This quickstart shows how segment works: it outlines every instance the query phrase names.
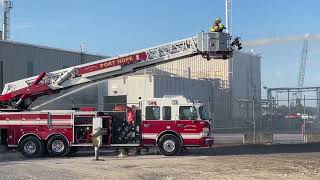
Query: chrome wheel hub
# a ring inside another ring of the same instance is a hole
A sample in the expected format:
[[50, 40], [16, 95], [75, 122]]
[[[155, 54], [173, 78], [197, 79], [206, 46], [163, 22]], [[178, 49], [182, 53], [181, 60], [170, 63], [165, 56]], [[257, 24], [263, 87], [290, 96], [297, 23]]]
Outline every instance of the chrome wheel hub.
[[170, 152], [174, 151], [175, 147], [175, 142], [173, 140], [169, 139], [167, 140], [163, 143], [163, 148], [166, 152]]
[[24, 146], [24, 151], [28, 153], [28, 154], [32, 154], [35, 153], [37, 148], [35, 143], [31, 141], [27, 142]]
[[64, 143], [60, 140], [55, 140], [54, 142], [53, 140], [52, 146], [52, 150], [57, 153], [61, 153], [65, 148]]

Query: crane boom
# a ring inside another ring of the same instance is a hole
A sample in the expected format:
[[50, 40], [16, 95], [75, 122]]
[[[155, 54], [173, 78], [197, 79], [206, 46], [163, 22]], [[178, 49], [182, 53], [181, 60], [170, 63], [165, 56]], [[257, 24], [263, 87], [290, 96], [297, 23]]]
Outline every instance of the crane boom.
[[235, 46], [242, 47], [237, 37], [235, 42], [230, 43], [231, 38], [228, 34], [220, 32], [201, 32], [195, 37], [180, 40], [162, 45], [136, 51], [131, 53], [96, 61], [71, 67], [47, 73], [42, 73], [38, 76], [23, 79], [5, 84], [2, 94], [0, 97], [0, 104], [1, 108], [6, 109], [10, 108], [27, 109], [31, 103], [41, 96], [57, 93], [62, 90], [76, 86], [127, 74], [159, 64], [184, 58], [200, 54], [208, 59], [215, 58], [228, 58], [232, 57], [233, 51]]
[[[308, 59], [308, 36], [305, 36], [305, 38], [303, 42], [303, 47], [302, 49], [300, 63], [298, 76], [297, 87], [303, 87], [304, 83], [305, 74], [307, 61]], [[301, 91], [297, 93], [297, 98], [301, 100], [302, 98], [302, 93]]]

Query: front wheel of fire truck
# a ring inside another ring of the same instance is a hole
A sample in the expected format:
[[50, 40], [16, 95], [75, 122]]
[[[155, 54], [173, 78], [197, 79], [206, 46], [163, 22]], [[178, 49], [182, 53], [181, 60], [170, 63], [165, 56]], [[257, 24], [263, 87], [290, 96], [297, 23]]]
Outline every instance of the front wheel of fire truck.
[[67, 140], [64, 136], [60, 135], [53, 135], [48, 141], [47, 146], [48, 154], [53, 157], [61, 157], [66, 155], [70, 150], [70, 148]]
[[181, 143], [178, 137], [174, 135], [170, 134], [165, 134], [167, 135], [162, 136], [159, 141], [158, 144], [159, 149], [160, 153], [166, 156], [172, 156], [177, 155], [180, 151], [181, 147]]
[[20, 149], [22, 154], [26, 157], [29, 158], [35, 158], [39, 157], [43, 154], [44, 150], [44, 146], [42, 141], [40, 141], [37, 137], [31, 136], [24, 138], [21, 142], [19, 146]]

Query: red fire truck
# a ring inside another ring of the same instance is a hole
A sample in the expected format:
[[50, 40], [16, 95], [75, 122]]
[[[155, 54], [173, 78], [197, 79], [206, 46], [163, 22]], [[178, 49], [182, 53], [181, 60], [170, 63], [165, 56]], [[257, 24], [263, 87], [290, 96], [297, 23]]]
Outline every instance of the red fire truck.
[[242, 47], [238, 40], [231, 43], [229, 35], [224, 33], [206, 33], [202, 32], [195, 37], [189, 38], [123, 55], [76, 66], [48, 73], [42, 73], [38, 76], [28, 78], [5, 84], [0, 100], [0, 118], [1, 143], [19, 149], [25, 157], [40, 157], [46, 150], [50, 156], [63, 156], [73, 151], [75, 147], [91, 146], [97, 129], [101, 129], [101, 147], [140, 147], [157, 146], [163, 155], [177, 155], [183, 146], [194, 146], [198, 147], [212, 145], [213, 140], [210, 136], [210, 126], [203, 104], [197, 103], [192, 103], [182, 96], [147, 99], [141, 101], [139, 107], [131, 108], [131, 118], [127, 110], [119, 111], [120, 110], [101, 112], [94, 111], [90, 108], [83, 108], [79, 111], [69, 110], [52, 110], [30, 111], [30, 104], [42, 96], [58, 93], [62, 90], [134, 72], [152, 66], [200, 54], [207, 58], [231, 58], [235, 46]]

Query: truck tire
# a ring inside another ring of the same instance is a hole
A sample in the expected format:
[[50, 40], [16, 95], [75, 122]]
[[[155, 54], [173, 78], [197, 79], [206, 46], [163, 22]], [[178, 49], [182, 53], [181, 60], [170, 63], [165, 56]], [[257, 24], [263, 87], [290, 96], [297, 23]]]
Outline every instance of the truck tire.
[[60, 135], [55, 135], [51, 137], [50, 137], [47, 144], [47, 149], [49, 156], [54, 157], [60, 157], [64, 156], [70, 152], [70, 148], [67, 140], [64, 136]]
[[19, 146], [21, 152], [25, 157], [30, 158], [36, 158], [40, 157], [43, 153], [45, 148], [43, 142], [36, 137], [33, 136], [29, 136], [29, 137], [24, 138], [21, 142]]
[[177, 155], [180, 151], [181, 147], [181, 143], [178, 137], [174, 135], [170, 134], [168, 134], [161, 137], [158, 143], [158, 146], [160, 153], [166, 156], [172, 156]]

